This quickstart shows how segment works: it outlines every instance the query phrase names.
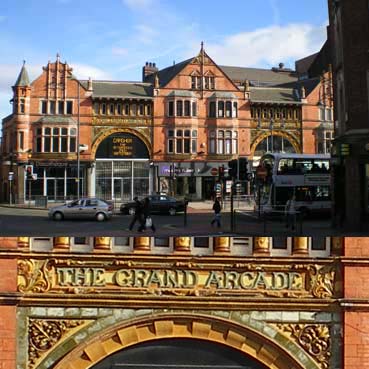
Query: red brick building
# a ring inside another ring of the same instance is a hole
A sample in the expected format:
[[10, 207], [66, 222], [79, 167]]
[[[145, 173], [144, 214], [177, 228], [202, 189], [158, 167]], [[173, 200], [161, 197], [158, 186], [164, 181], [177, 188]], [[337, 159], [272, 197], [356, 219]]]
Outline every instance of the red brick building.
[[349, 2], [339, 1], [329, 1], [329, 39], [332, 51], [335, 99], [335, 136], [334, 155], [336, 163], [335, 172], [335, 195], [337, 223], [341, 223], [350, 231], [367, 229], [369, 217], [369, 130], [368, 75], [369, 63], [368, 59], [369, 37], [368, 3], [364, 0], [357, 0], [354, 7]]
[[[151, 368], [158, 366], [171, 368], [173, 355], [184, 366], [205, 365], [259, 369], [305, 369], [348, 369], [365, 368], [369, 365], [368, 350], [369, 290], [367, 286], [369, 254], [369, 238], [291, 237], [170, 237], [164, 240], [146, 237], [94, 237], [4, 238], [0, 239], [0, 364], [2, 369], [26, 368], [31, 369], [61, 368], [71, 369], [116, 367], [145, 365]], [[182, 357], [181, 351], [196, 353]]]
[[[20, 202], [45, 197], [51, 202], [78, 195], [96, 196], [122, 201], [156, 191], [166, 191], [196, 199], [211, 198], [220, 168], [227, 169], [229, 160], [241, 157], [248, 158], [250, 171], [265, 151], [279, 151], [303, 153], [329, 152], [332, 135], [331, 73], [324, 73], [319, 77], [300, 79], [295, 71], [284, 68], [283, 64], [270, 70], [217, 65], [207, 54], [202, 46], [199, 55], [159, 71], [154, 63], [147, 63], [143, 68], [143, 82], [133, 82], [78, 80], [72, 73], [72, 68], [58, 58], [56, 62], [47, 64], [40, 76], [31, 83], [24, 65], [14, 86], [13, 113], [3, 120], [2, 167], [2, 201], [10, 201], [10, 196]], [[27, 181], [24, 170], [30, 165], [38, 178]]]

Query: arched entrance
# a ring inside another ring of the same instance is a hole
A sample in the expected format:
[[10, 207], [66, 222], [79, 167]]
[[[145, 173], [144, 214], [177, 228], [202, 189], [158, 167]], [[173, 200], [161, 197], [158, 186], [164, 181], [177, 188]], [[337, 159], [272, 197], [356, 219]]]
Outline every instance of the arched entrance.
[[150, 156], [149, 150], [147, 144], [143, 139], [133, 132], [129, 131], [117, 131], [108, 135], [106, 134], [95, 143], [95, 195], [100, 198], [109, 199], [119, 202], [132, 200], [135, 196], [143, 197], [150, 193], [150, 164], [149, 160]]
[[261, 364], [256, 360], [232, 348], [220, 344], [202, 340], [194, 339], [175, 338], [173, 339], [165, 339], [152, 341], [136, 345], [118, 352], [110, 356], [101, 362], [93, 366], [92, 369], [193, 369], [267, 369], [267, 367]]
[[[137, 352], [151, 347], [147, 352], [154, 352], [156, 347], [159, 351], [165, 352], [164, 346], [160, 346], [160, 341], [165, 340], [169, 342], [179, 342], [172, 350], [180, 348], [183, 340], [191, 343], [185, 343], [183, 347], [200, 347], [203, 353], [209, 350], [214, 354], [214, 347], [222, 354], [222, 359], [226, 367], [231, 366], [231, 362], [237, 367], [241, 361], [251, 369], [303, 369], [307, 367], [314, 369], [320, 368], [303, 350], [285, 338], [277, 342], [254, 329], [237, 324], [226, 319], [188, 314], [168, 315], [149, 316], [129, 322], [118, 324], [80, 343], [62, 358], [57, 359], [57, 364], [52, 368], [57, 369], [86, 369], [125, 368], [116, 364], [125, 356], [124, 351], [132, 348], [132, 357], [138, 355], [133, 348], [138, 347]], [[193, 359], [190, 355], [186, 355], [187, 360], [186, 365], [193, 365], [197, 368], [198, 363], [190, 364]], [[143, 362], [142, 367], [138, 366], [129, 369], [145, 369]], [[198, 345], [198, 341], [205, 342], [204, 346]], [[52, 355], [49, 355], [49, 362], [52, 362]]]
[[262, 156], [266, 152], [272, 152], [279, 153], [277, 152], [291, 153], [295, 153], [299, 152], [297, 145], [291, 138], [284, 135], [274, 134], [269, 134], [261, 136], [257, 141], [256, 139], [253, 146], [254, 156]]

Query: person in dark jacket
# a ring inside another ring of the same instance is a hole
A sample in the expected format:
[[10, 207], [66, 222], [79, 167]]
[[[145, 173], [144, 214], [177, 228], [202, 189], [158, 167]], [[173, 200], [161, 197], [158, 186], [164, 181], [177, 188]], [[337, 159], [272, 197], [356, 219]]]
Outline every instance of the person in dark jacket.
[[148, 197], [146, 197], [143, 202], [143, 212], [142, 221], [140, 226], [138, 230], [140, 232], [147, 228], [146, 224], [148, 220], [149, 217], [151, 221], [151, 225], [149, 226], [152, 230], [154, 233], [156, 230], [155, 226], [153, 223], [151, 216], [151, 206], [150, 201]]
[[213, 223], [217, 223], [217, 227], [220, 228], [221, 226], [221, 221], [220, 223], [221, 215], [221, 205], [218, 198], [215, 199], [215, 200], [212, 208], [214, 212], [214, 217], [212, 221], [211, 222], [212, 227], [215, 224]]
[[135, 204], [135, 213], [129, 226], [129, 229], [131, 232], [136, 222], [137, 221], [141, 226], [143, 219], [143, 204], [138, 200], [138, 196], [134, 198]]

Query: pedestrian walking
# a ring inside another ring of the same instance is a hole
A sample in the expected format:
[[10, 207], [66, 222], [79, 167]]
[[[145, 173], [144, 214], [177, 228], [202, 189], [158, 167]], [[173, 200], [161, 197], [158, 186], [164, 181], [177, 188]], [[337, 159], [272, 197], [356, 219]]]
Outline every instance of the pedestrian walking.
[[212, 208], [214, 212], [214, 217], [212, 221], [211, 222], [211, 226], [213, 226], [216, 222], [219, 229], [221, 226], [221, 205], [218, 198], [215, 198], [215, 200]]
[[133, 217], [129, 226], [129, 229], [131, 232], [136, 222], [138, 222], [141, 226], [143, 219], [143, 205], [140, 200], [139, 202], [138, 196], [134, 198], [135, 204], [135, 212]]
[[286, 203], [285, 207], [286, 227], [287, 228], [291, 227], [292, 230], [294, 230], [296, 226], [296, 211], [295, 196], [296, 195], [292, 194]]
[[142, 207], [143, 212], [142, 221], [140, 226], [138, 230], [140, 232], [148, 228], [151, 228], [154, 233], [156, 230], [156, 228], [152, 220], [151, 215], [151, 206], [150, 201], [148, 197], [146, 197], [143, 202], [143, 209]]

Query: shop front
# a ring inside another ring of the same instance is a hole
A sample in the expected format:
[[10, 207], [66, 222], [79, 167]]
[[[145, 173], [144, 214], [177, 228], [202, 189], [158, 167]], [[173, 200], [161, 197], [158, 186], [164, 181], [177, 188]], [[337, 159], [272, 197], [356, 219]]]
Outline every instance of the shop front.
[[162, 162], [156, 163], [158, 170], [158, 188], [160, 192], [168, 193], [174, 196], [182, 197], [182, 196], [192, 200], [205, 200], [212, 199], [214, 196], [216, 184], [219, 180], [219, 168], [223, 167], [228, 169], [228, 164], [223, 162]]
[[[24, 178], [24, 198], [26, 201], [33, 200], [37, 201], [38, 198], [47, 197], [47, 201], [56, 202], [61, 202], [70, 199], [76, 198], [78, 195], [78, 165], [77, 161], [70, 162], [62, 161], [35, 161], [33, 164], [33, 179]], [[80, 195], [85, 196], [87, 192], [87, 185], [86, 181], [87, 171], [90, 164], [89, 162], [80, 162], [80, 172], [79, 176], [80, 180]]]
[[138, 137], [132, 133], [118, 132], [109, 136], [102, 141], [97, 149], [95, 159], [96, 159], [91, 180], [93, 183], [94, 193], [97, 197], [117, 201], [128, 201], [132, 199], [136, 196], [142, 197], [150, 194], [150, 171], [149, 152], [145, 143]]

